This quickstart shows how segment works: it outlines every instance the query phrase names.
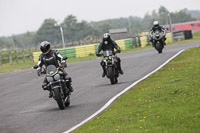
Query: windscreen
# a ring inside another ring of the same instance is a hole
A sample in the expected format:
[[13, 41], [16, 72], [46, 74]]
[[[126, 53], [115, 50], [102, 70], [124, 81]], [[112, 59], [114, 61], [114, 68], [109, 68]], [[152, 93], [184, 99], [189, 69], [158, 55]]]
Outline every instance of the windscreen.
[[53, 65], [49, 65], [47, 68], [46, 72], [47, 76], [51, 76], [55, 74], [56, 72], [57, 74], [57, 68]]

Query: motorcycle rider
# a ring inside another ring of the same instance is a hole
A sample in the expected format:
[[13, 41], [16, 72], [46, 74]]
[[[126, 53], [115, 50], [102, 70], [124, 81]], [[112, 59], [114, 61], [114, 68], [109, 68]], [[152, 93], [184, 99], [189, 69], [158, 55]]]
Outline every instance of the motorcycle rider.
[[[114, 54], [119, 53], [121, 52], [120, 48], [115, 41], [112, 40], [110, 35], [109, 33], [105, 33], [103, 36], [103, 39], [98, 48], [96, 51], [96, 55], [99, 56], [101, 56], [100, 52], [101, 50], [105, 51], [108, 50], [112, 50]], [[117, 58], [118, 70], [120, 74], [123, 74], [124, 73], [121, 67], [121, 59], [117, 56], [115, 55], [116, 60]], [[102, 77], [105, 77], [106, 73], [105, 64], [106, 63], [102, 60], [100, 64], [102, 66], [103, 72]], [[114, 50], [115, 49], [118, 51], [114, 52]]]
[[[67, 67], [66, 61], [63, 58], [60, 53], [56, 50], [52, 50], [50, 45], [51, 45], [50, 42], [46, 41], [44, 41], [40, 43], [40, 49], [42, 53], [39, 57], [38, 64], [33, 67], [38, 69], [36, 70], [41, 73], [41, 69], [44, 64], [46, 67], [50, 65], [55, 65], [58, 69], [59, 65], [58, 61], [60, 62], [62, 67]], [[71, 85], [71, 78], [66, 75], [68, 75], [64, 69], [59, 69], [60, 72], [61, 70], [62, 74], [63, 72], [64, 78], [68, 78], [70, 81], [70, 83], [68, 83], [65, 85], [69, 88], [70, 92], [73, 92], [73, 89]], [[45, 77], [45, 78], [43, 82], [42, 87], [44, 90], [48, 90], [47, 86], [48, 84], [48, 82], [46, 76]], [[49, 97], [52, 97], [52, 93], [50, 90]]]
[[153, 42], [153, 34], [157, 29], [159, 32], [163, 32], [164, 33], [163, 38], [164, 45], [166, 45], [165, 40], [166, 40], [165, 33], [166, 33], [164, 28], [161, 26], [160, 26], [158, 21], [154, 21], [153, 24], [153, 26], [150, 31], [150, 42], [154, 43]]

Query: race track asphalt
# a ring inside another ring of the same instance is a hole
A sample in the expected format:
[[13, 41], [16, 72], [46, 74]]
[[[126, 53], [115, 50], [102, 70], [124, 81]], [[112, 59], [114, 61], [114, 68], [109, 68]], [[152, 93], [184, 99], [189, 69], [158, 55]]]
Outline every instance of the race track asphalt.
[[59, 109], [55, 100], [48, 98], [48, 92], [43, 90], [41, 87], [44, 77], [38, 77], [35, 70], [31, 69], [32, 68], [0, 74], [0, 133], [59, 133], [64, 132], [85, 119], [94, 113], [104, 105], [107, 101], [137, 80], [141, 78], [155, 69], [181, 50], [190, 48], [200, 46], [200, 41], [182, 44], [170, 45], [165, 47], [162, 54], [158, 54], [154, 48], [144, 50], [128, 53], [118, 54], [122, 61], [122, 67], [125, 73], [119, 77], [119, 83], [114, 85], [110, 85], [109, 79], [101, 77], [102, 71], [100, 64], [101, 58], [85, 61], [68, 63], [67, 73], [72, 77], [74, 90], [71, 96], [71, 105], [64, 110]]

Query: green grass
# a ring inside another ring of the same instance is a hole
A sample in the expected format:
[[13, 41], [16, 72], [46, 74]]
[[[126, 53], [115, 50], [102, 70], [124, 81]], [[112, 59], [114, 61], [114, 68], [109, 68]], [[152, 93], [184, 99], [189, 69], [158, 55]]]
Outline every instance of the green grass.
[[199, 70], [200, 62], [200, 47], [190, 49], [181, 54], [160, 70], [143, 81], [138, 84], [122, 96], [112, 104], [109, 108], [94, 119], [90, 121], [73, 132], [78, 133], [91, 133], [98, 132], [107, 133], [111, 132], [132, 133], [148, 132], [155, 133], [198, 133], [200, 132], [200, 81], [200, 68]]
[[8, 63], [1, 65], [0, 66], [0, 73], [8, 72], [16, 70], [30, 68], [34, 65], [30, 60], [31, 59], [27, 59], [26, 58], [25, 63], [21, 60], [20, 59], [18, 65], [17, 63], [13, 61], [13, 65], [11, 65]]

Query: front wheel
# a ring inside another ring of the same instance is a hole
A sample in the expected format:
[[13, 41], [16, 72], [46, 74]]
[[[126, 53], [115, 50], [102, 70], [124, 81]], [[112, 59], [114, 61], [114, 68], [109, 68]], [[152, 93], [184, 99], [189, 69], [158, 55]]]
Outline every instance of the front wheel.
[[59, 89], [55, 89], [53, 90], [55, 95], [55, 99], [57, 102], [58, 106], [60, 109], [64, 109], [65, 107], [65, 102], [62, 98], [60, 92], [60, 90]]
[[162, 48], [161, 43], [157, 42], [155, 48], [156, 46], [156, 50], [157, 50], [159, 54], [162, 53], [163, 46]]
[[112, 67], [108, 67], [107, 72], [108, 70], [108, 76], [110, 80], [111, 84], [115, 84], [115, 79], [113, 71], [113, 68]]

